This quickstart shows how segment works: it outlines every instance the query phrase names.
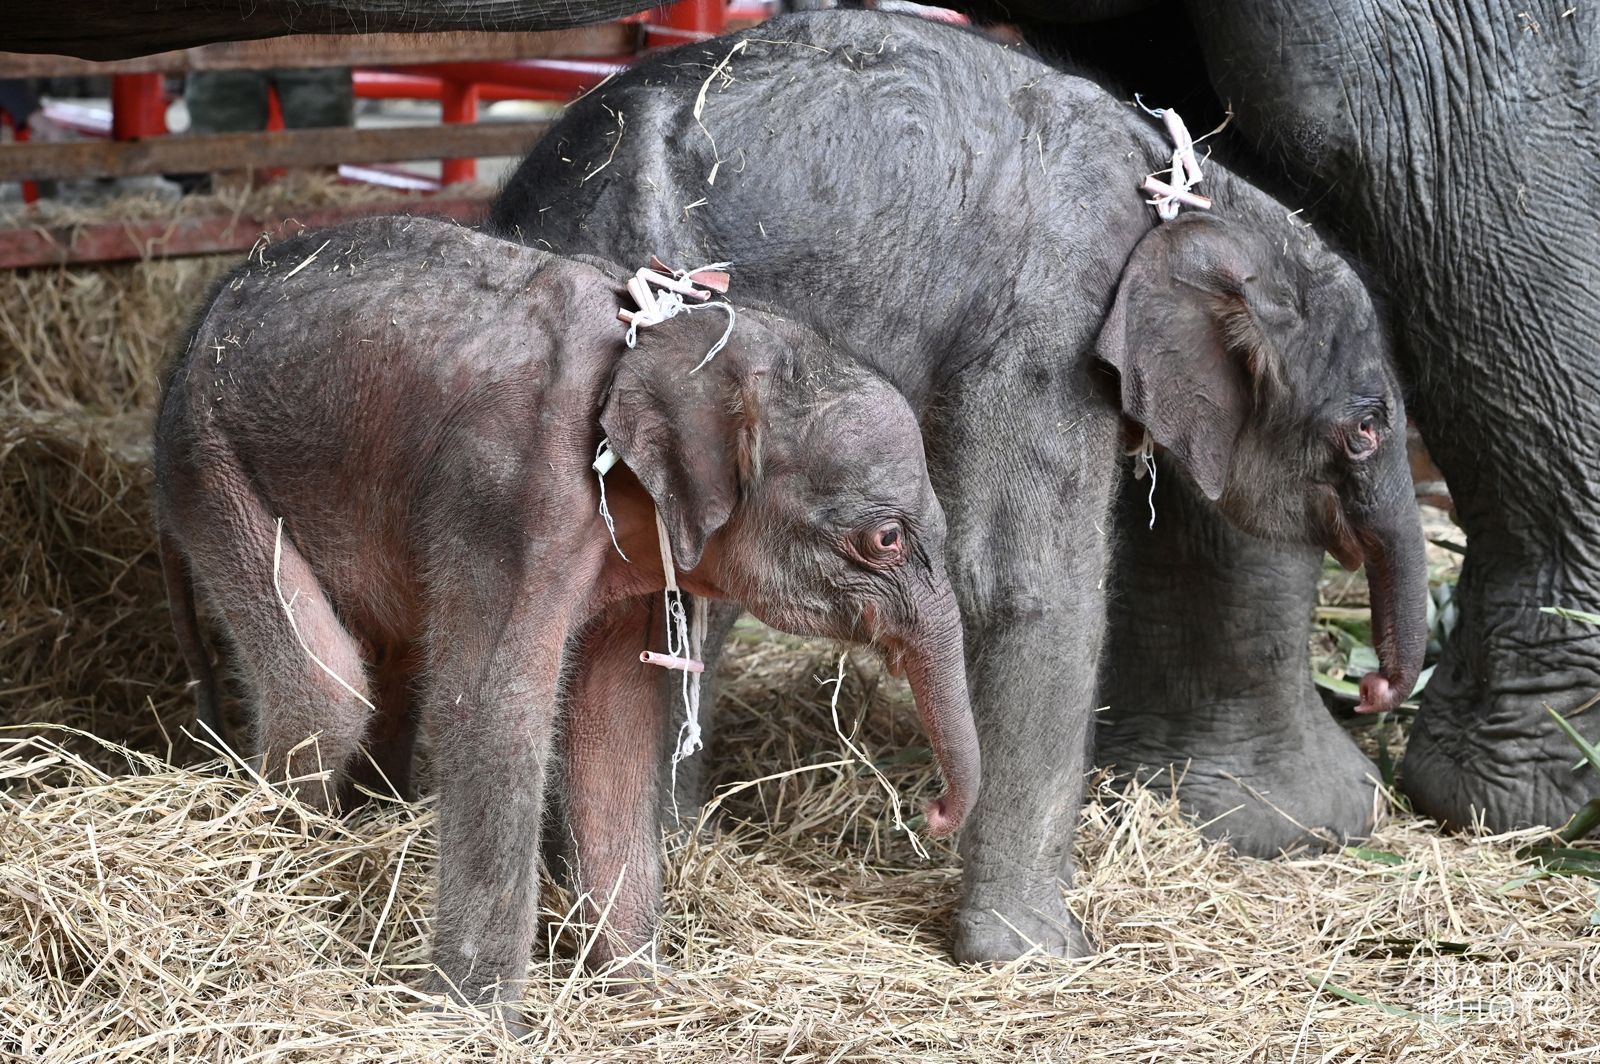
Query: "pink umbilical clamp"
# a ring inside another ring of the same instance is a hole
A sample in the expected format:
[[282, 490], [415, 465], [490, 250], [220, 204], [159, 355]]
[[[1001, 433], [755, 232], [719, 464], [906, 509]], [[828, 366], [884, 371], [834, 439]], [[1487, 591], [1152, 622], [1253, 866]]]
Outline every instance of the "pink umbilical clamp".
[[704, 662], [695, 659], [647, 651], [640, 653], [640, 662], [666, 668], [692, 673], [703, 673], [705, 669]]

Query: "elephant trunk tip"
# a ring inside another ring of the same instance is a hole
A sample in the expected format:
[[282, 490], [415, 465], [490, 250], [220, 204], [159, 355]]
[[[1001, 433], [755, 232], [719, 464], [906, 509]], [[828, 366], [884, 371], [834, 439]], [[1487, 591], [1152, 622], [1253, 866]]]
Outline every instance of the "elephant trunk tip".
[[1360, 683], [1360, 701], [1356, 708], [1356, 713], [1365, 714], [1395, 711], [1410, 694], [1414, 686], [1417, 674], [1416, 670], [1405, 670], [1406, 676], [1389, 677], [1376, 672], [1363, 676]]
[[1362, 677], [1360, 684], [1360, 701], [1356, 709], [1357, 713], [1365, 714], [1390, 711], [1398, 705], [1400, 698], [1395, 697], [1397, 690], [1387, 679], [1374, 671]]
[[964, 821], [966, 810], [952, 800], [951, 795], [947, 793], [928, 803], [924, 809], [929, 833], [935, 837], [947, 837], [958, 831]]

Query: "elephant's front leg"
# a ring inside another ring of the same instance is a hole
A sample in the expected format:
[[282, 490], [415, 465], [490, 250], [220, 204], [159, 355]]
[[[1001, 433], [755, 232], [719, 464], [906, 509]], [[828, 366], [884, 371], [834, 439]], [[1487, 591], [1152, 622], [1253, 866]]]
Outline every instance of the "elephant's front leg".
[[566, 809], [572, 838], [573, 879], [592, 938], [585, 961], [596, 972], [619, 960], [629, 959], [614, 973], [628, 979], [648, 977], [653, 969], [653, 937], [661, 893], [660, 830], [656, 817], [657, 780], [667, 759], [659, 669], [639, 662], [640, 651], [656, 646], [665, 616], [658, 595], [619, 602], [586, 627], [576, 643], [565, 698]]
[[1101, 701], [1109, 707], [1098, 722], [1095, 761], [1165, 790], [1176, 777], [1179, 799], [1212, 836], [1227, 836], [1240, 851], [1267, 857], [1300, 843], [1338, 842], [1369, 829], [1374, 811], [1376, 770], [1325, 708], [1311, 680], [1308, 645], [1322, 552], [1318, 549], [1271, 545], [1236, 531], [1163, 461], [1156, 480], [1154, 529], [1150, 528], [1150, 480], [1129, 481], [1121, 494], [1118, 518], [1119, 537]]
[[994, 373], [973, 382], [929, 451], [949, 525], [949, 566], [965, 626], [968, 674], [984, 767], [977, 803], [960, 834], [963, 882], [953, 952], [963, 962], [1006, 961], [1035, 949], [1057, 956], [1081, 956], [1093, 948], [1060, 893], [1074, 875], [1073, 841], [1084, 793], [1099, 653], [1103, 638], [1110, 499], [1114, 482], [1117, 428], [1114, 415], [1072, 405], [1046, 388], [1019, 388]]
[[[1600, 629], [1586, 620], [1543, 613], [1542, 607], [1557, 606], [1593, 613], [1600, 605], [1600, 515], [1550, 514], [1514, 530], [1521, 542], [1481, 516], [1483, 506], [1466, 518], [1468, 552], [1455, 595], [1461, 617], [1423, 695], [1401, 768], [1404, 790], [1418, 812], [1459, 829], [1480, 821], [1491, 831], [1508, 831], [1537, 825], [1560, 826], [1597, 792], [1596, 773], [1581, 763], [1579, 751], [1548, 715], [1553, 709], [1591, 742], [1600, 742], [1600, 708], [1593, 705], [1600, 688]], [[1569, 489], [1553, 487], [1545, 498], [1530, 502], [1526, 482], [1496, 491], [1493, 506], [1504, 514], [1562, 497]], [[1572, 506], [1593, 505], [1594, 495], [1572, 492]]]
[[423, 721], [432, 742], [438, 797], [439, 870], [434, 915], [434, 962], [440, 972], [434, 987], [468, 1003], [517, 1000], [535, 939], [539, 892], [538, 845], [544, 805], [545, 769], [554, 726], [556, 690], [568, 614], [552, 605], [562, 597], [554, 588], [507, 589], [502, 584], [480, 596], [467, 595], [431, 610], [428, 674]]

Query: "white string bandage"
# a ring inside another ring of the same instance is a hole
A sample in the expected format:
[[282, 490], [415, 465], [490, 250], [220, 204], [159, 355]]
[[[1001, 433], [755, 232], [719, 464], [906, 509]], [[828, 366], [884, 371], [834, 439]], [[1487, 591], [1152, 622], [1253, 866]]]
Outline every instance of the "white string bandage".
[[[701, 656], [707, 608], [702, 596], [693, 598], [693, 624], [685, 613], [666, 527], [658, 508], [654, 514], [663, 573], [667, 654], [642, 651], [640, 661], [680, 671], [685, 715], [671, 760], [673, 801], [676, 806], [676, 769], [680, 762], [703, 748], [700, 709], [701, 675], [705, 669]], [[625, 283], [637, 309], [621, 309], [616, 316], [628, 326], [625, 341], [630, 349], [636, 346], [639, 329], [656, 325], [680, 314], [715, 306], [728, 315], [727, 328], [689, 373], [704, 367], [729, 341], [737, 315], [731, 303], [710, 300], [711, 292], [726, 290], [728, 262], [717, 263], [691, 270], [670, 269], [653, 257], [651, 267], [641, 268]], [[628, 561], [616, 538], [615, 525], [606, 500], [604, 477], [620, 458], [606, 439], [601, 439], [592, 467], [599, 481], [600, 512], [615, 549]]]
[[689, 373], [695, 372], [704, 367], [729, 341], [736, 319], [736, 311], [732, 305], [724, 301], [710, 301], [710, 293], [691, 279], [697, 275], [722, 273], [731, 263], [720, 262], [690, 270], [674, 270], [668, 273], [641, 267], [625, 286], [639, 308], [633, 311], [623, 310], [617, 316], [629, 325], [625, 340], [630, 349], [636, 346], [638, 329], [659, 324], [681, 313], [691, 313], [700, 309], [717, 308], [728, 314], [728, 323], [722, 335]]
[[[1182, 205], [1209, 210], [1213, 202], [1207, 197], [1190, 190], [1204, 178], [1194, 148], [1194, 141], [1178, 113], [1173, 108], [1159, 109], [1148, 108], [1136, 94], [1135, 102], [1152, 117], [1161, 118], [1174, 145], [1170, 169], [1147, 175], [1140, 187], [1153, 197], [1146, 201], [1155, 207], [1161, 220], [1168, 221], [1176, 218]], [[1169, 174], [1169, 180], [1158, 178], [1159, 173]]]

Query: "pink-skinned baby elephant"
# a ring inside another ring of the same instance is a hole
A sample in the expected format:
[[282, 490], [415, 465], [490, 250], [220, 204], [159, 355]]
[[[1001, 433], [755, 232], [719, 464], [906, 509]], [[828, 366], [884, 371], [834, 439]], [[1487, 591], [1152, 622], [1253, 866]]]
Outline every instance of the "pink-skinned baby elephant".
[[[196, 620], [196, 591], [221, 618], [249, 693], [264, 772], [326, 808], [362, 762], [403, 777], [415, 718], [433, 745], [440, 847], [433, 947], [440, 987], [469, 1002], [515, 999], [535, 940], [539, 835], [552, 733], [560, 724], [575, 752], [566, 774], [580, 891], [611, 908], [594, 964], [648, 952], [659, 890], [654, 824], [655, 699], [637, 699], [637, 719], [586, 718], [587, 692], [652, 682], [639, 658], [666, 575], [657, 517], [683, 590], [736, 603], [788, 632], [868, 642], [907, 675], [948, 790], [927, 808], [933, 834], [957, 830], [979, 787], [978, 751], [965, 681], [960, 620], [943, 562], [944, 519], [929, 483], [916, 420], [900, 394], [849, 354], [779, 316], [740, 308], [724, 349], [700, 365], [730, 322], [718, 309], [678, 315], [624, 343], [622, 271], [596, 261], [571, 261], [431, 220], [372, 219], [298, 237], [260, 253], [218, 283], [167, 378], [156, 431], [157, 515], [176, 627], [199, 686], [202, 718], [215, 719], [215, 686]], [[639, 646], [591, 646], [575, 636], [590, 618], [637, 611]], [[594, 460], [604, 438], [620, 460], [603, 481], [616, 545], [602, 515]]]

